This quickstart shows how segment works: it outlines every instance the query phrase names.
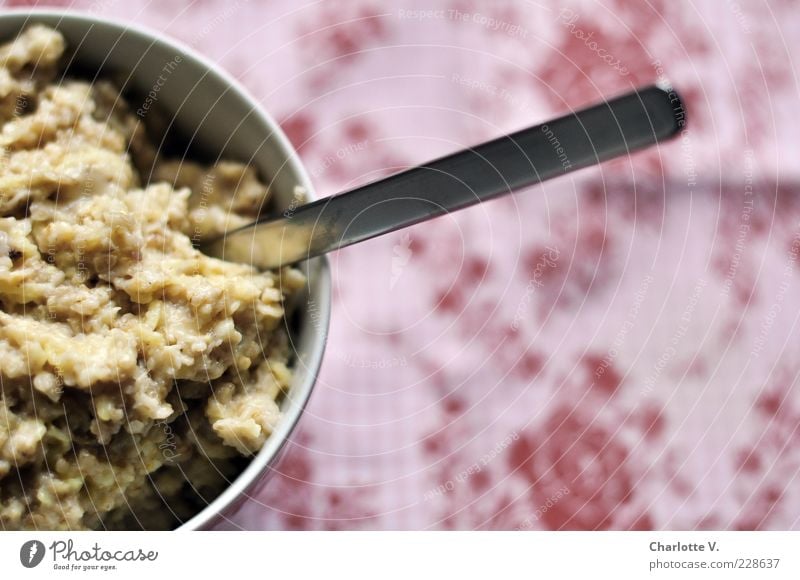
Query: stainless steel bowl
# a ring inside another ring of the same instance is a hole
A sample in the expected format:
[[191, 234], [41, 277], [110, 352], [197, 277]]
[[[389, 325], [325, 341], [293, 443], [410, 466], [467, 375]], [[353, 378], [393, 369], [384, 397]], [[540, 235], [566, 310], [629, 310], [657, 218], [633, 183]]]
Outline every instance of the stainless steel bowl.
[[[293, 199], [295, 185], [303, 186], [313, 200], [313, 187], [295, 151], [278, 125], [234, 79], [214, 64], [179, 42], [166, 39], [158, 32], [84, 13], [43, 10], [6, 10], [0, 16], [0, 41], [6, 42], [31, 23], [44, 23], [59, 30], [67, 40], [71, 68], [85, 76], [111, 79], [127, 94], [138, 95], [140, 104], [148, 104], [147, 114], [163, 111], [169, 133], [183, 138], [198, 154], [211, 159], [230, 159], [251, 163], [270, 184], [277, 207], [288, 207]], [[307, 293], [297, 312], [297, 324], [292, 336], [296, 356], [294, 381], [282, 404], [283, 420], [257, 455], [223, 493], [192, 518], [180, 526], [180, 530], [205, 529], [226, 518], [263, 480], [301, 415], [315, 382], [324, 351], [329, 324], [331, 284], [327, 260], [318, 257], [304, 266], [309, 281]], [[130, 101], [135, 110], [137, 101]], [[164, 66], [170, 66], [166, 76]]]

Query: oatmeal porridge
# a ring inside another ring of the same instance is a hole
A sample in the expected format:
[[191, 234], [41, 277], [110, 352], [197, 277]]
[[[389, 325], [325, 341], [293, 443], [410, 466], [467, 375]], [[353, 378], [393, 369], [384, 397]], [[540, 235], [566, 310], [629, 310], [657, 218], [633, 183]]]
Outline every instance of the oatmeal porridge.
[[250, 166], [226, 161], [209, 166], [160, 158], [143, 125], [111, 83], [74, 80], [61, 76], [65, 42], [60, 33], [43, 26], [32, 26], [0, 49], [0, 513], [0, 529], [170, 529], [214, 499], [265, 441], [280, 418], [278, 402], [291, 381], [290, 352], [284, 321], [284, 304], [305, 285], [302, 273], [292, 268], [266, 272], [206, 256], [193, 247], [231, 227], [251, 221], [270, 194]]

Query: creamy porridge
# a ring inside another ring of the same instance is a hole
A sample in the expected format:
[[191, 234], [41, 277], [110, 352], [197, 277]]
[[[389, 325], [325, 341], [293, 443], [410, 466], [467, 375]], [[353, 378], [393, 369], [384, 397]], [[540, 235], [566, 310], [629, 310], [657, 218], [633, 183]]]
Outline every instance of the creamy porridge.
[[59, 65], [66, 46], [59, 32], [33, 25], [0, 50], [0, 381], [0, 529], [170, 528], [212, 500], [241, 469], [242, 462], [260, 448], [279, 419], [278, 401], [291, 379], [284, 315], [284, 302], [304, 285], [303, 275], [291, 268], [265, 273], [202, 255], [193, 244], [253, 218], [269, 194], [250, 167], [225, 161], [210, 167], [159, 159], [140, 122], [111, 83], [63, 79]]

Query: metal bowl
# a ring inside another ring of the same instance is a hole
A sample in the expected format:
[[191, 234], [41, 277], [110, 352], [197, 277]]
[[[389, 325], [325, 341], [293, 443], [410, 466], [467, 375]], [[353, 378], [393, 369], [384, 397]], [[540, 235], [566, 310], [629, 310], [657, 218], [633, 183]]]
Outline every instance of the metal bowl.
[[[252, 164], [273, 191], [273, 202], [279, 209], [291, 205], [296, 185], [302, 186], [313, 200], [313, 187], [295, 151], [279, 126], [235, 80], [217, 66], [181, 43], [167, 39], [157, 32], [85, 13], [27, 9], [23, 11], [7, 10], [0, 14], [0, 41], [7, 42], [32, 23], [44, 23], [60, 31], [68, 42], [69, 71], [85, 78], [107, 78], [114, 81], [124, 94], [139, 96], [128, 99], [134, 111], [141, 103], [141, 116], [161, 114], [165, 138], [161, 143], [181, 143], [178, 154], [197, 155], [207, 160], [230, 159]], [[308, 278], [307, 293], [301, 300], [292, 324], [291, 338], [295, 352], [294, 380], [282, 403], [283, 419], [260, 451], [220, 495], [178, 529], [206, 529], [229, 516], [263, 481], [302, 413], [315, 383], [325, 347], [329, 323], [331, 286], [328, 264], [325, 257], [307, 261], [303, 267]], [[162, 135], [152, 135], [157, 141]]]

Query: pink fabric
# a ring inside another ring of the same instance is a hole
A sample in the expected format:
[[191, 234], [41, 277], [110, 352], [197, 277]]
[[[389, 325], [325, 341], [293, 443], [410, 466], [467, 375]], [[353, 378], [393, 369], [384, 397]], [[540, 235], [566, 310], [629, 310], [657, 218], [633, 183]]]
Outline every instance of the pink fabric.
[[335, 294], [328, 352], [312, 402], [274, 475], [225, 527], [255, 529], [742, 529], [800, 528], [798, 372], [800, 368], [800, 192], [798, 83], [794, 61], [800, 48], [800, 22], [790, 1], [698, 2], [615, 0], [568, 2], [564, 11], [551, 2], [467, 0], [384, 2], [197, 1], [148, 2], [88, 1], [62, 3], [145, 24], [187, 42], [231, 71], [281, 120], [323, 196], [668, 75], [688, 103], [689, 129], [675, 142], [332, 255]]

